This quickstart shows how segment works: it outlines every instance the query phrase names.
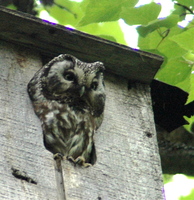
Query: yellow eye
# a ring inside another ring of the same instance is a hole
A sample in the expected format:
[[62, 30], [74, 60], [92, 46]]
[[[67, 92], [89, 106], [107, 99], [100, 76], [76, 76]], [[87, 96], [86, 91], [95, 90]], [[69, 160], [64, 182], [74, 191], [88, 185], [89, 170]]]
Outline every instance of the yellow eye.
[[96, 82], [94, 82], [92, 83], [90, 88], [93, 90], [96, 90], [98, 87], [98, 83]]
[[64, 79], [70, 81], [74, 81], [75, 80], [75, 76], [72, 72], [68, 72], [64, 74]]

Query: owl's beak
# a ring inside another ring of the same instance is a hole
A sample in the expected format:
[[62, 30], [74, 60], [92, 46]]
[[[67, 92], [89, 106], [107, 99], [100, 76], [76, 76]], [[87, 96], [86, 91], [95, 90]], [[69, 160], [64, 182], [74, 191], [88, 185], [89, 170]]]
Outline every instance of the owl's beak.
[[85, 86], [82, 86], [79, 92], [80, 93], [80, 97], [82, 97], [85, 91]]

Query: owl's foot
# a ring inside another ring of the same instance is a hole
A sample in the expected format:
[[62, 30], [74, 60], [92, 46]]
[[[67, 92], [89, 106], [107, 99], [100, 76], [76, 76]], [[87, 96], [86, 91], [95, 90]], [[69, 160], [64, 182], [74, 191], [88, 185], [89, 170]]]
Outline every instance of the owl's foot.
[[85, 158], [81, 156], [80, 156], [75, 159], [71, 156], [67, 156], [67, 160], [68, 160], [73, 163], [76, 164], [77, 164], [86, 168], [92, 166], [90, 163], [86, 163], [85, 160]]
[[64, 158], [63, 154], [59, 153], [57, 153], [53, 155], [54, 160], [63, 160], [63, 156]]
[[76, 163], [86, 168], [92, 166], [90, 163], [86, 163], [85, 160], [85, 158], [81, 156], [80, 156], [75, 159]]
[[53, 157], [56, 163], [56, 168], [59, 173], [62, 169], [61, 166], [61, 161], [62, 161], [64, 156], [60, 153], [57, 153], [53, 155]]

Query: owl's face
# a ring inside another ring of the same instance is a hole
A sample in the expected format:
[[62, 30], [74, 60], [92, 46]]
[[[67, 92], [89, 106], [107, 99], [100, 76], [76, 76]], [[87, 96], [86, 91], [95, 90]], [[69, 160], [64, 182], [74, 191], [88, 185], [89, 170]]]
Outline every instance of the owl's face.
[[95, 116], [98, 116], [103, 112], [105, 103], [105, 97], [106, 99], [105, 93], [104, 80], [103, 76], [103, 72], [96, 72], [98, 73], [93, 73], [88, 75], [86, 85], [86, 91], [84, 96], [83, 96], [88, 103], [92, 106], [93, 110]]
[[86, 103], [91, 109], [95, 116], [99, 116], [103, 112], [105, 100], [105, 95], [103, 75], [104, 68], [103, 64], [99, 62], [91, 63], [85, 63], [80, 61], [73, 56], [64, 54], [59, 56], [53, 60], [46, 66], [41, 78], [42, 89], [47, 98], [55, 100], [61, 100], [65, 99], [69, 103], [73, 102], [75, 103], [81, 101]]

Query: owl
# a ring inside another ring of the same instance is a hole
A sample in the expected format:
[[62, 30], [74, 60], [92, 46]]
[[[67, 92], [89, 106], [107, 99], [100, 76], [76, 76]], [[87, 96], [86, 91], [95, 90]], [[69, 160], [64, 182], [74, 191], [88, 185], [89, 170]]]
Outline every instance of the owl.
[[39, 70], [34, 76], [28, 84], [28, 92], [33, 105], [34, 110], [41, 122], [43, 133], [44, 144], [47, 149], [55, 155], [59, 154], [65, 156], [63, 157], [78, 165], [86, 167], [94, 164], [96, 161], [96, 155], [93, 136], [95, 131], [99, 128], [103, 120], [103, 116], [106, 96], [105, 91], [103, 73], [105, 69], [102, 62], [86, 63], [81, 61], [69, 54], [62, 54], [53, 59]]

